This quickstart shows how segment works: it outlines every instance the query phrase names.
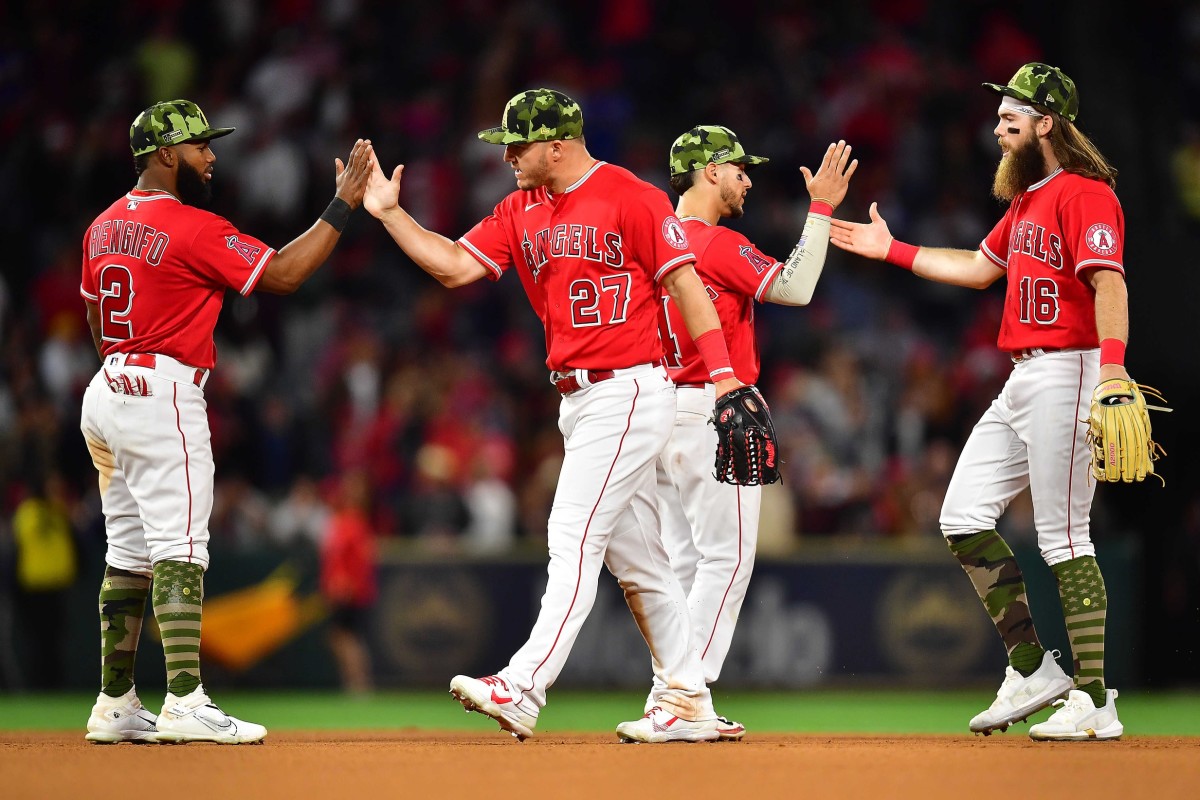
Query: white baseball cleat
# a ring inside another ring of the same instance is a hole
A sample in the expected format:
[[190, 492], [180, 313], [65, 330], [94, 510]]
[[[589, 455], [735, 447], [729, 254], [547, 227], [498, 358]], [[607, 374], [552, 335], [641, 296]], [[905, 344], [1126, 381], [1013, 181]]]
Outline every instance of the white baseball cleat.
[[496, 720], [502, 729], [509, 732], [520, 742], [531, 737], [538, 718], [519, 707], [526, 702], [522, 694], [513, 691], [507, 682], [501, 677], [494, 675], [476, 679], [461, 674], [452, 678], [449, 691], [463, 706], [468, 712], [478, 712]]
[[658, 706], [654, 706], [641, 719], [621, 723], [616, 728], [617, 733], [623, 743], [652, 743], [713, 741], [719, 738], [717, 718], [705, 720], [687, 720], [671, 713]]
[[746, 735], [746, 729], [744, 725], [738, 722], [729, 719], [723, 716], [716, 717], [717, 741], [739, 741]]
[[969, 727], [972, 732], [988, 735], [994, 730], [1005, 731], [1013, 723], [1023, 721], [1032, 714], [1050, 705], [1056, 700], [1066, 695], [1073, 688], [1073, 682], [1059, 666], [1056, 661], [1059, 651], [1046, 651], [1041, 664], [1037, 670], [1026, 678], [1010, 666], [1006, 668], [1006, 676], [991, 706], [971, 720]]
[[182, 698], [168, 692], [158, 720], [158, 741], [178, 743], [195, 742], [210, 742], [220, 744], [246, 744], [261, 743], [268, 731], [264, 726], [238, 719], [228, 715], [213, 703], [201, 686]]
[[151, 743], [159, 741], [155, 715], [145, 709], [136, 694], [136, 688], [132, 688], [121, 697], [112, 697], [103, 693], [99, 694], [88, 719], [86, 740], [94, 743], [113, 744], [122, 742]]
[[1106, 689], [1106, 704], [1100, 708], [1096, 708], [1090, 696], [1083, 691], [1071, 690], [1066, 701], [1060, 700], [1055, 703], [1057, 709], [1047, 721], [1030, 726], [1030, 738], [1038, 741], [1069, 741], [1116, 740], [1123, 735], [1123, 725], [1118, 719], [1115, 701], [1118, 695], [1117, 689]]

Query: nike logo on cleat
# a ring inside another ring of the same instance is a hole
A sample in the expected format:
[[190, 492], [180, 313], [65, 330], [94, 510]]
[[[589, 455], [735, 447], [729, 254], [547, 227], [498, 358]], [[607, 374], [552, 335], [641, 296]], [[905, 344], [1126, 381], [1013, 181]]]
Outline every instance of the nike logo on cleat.
[[498, 695], [494, 689], [491, 692], [491, 699], [494, 703], [501, 704], [511, 703], [514, 699], [511, 697], [502, 697]]

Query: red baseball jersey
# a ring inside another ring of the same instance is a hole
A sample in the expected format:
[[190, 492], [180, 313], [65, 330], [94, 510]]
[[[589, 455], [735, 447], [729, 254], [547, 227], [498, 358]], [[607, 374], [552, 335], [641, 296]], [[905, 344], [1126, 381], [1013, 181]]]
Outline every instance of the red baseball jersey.
[[[759, 376], [760, 360], [754, 328], [754, 301], [760, 301], [783, 265], [760, 252], [746, 237], [734, 230], [693, 217], [682, 219], [685, 232], [697, 257], [696, 270], [706, 287], [720, 320], [735, 375], [744, 382], [755, 383]], [[680, 311], [668, 294], [663, 291], [662, 340], [666, 346], [669, 372], [677, 384], [710, 383], [711, 378], [686, 328]]]
[[492, 213], [457, 241], [486, 267], [493, 281], [515, 265], [530, 302], [546, 329], [547, 366], [552, 370], [585, 369], [618, 369], [659, 360], [665, 355], [658, 331], [658, 284], [667, 273], [695, 260], [688, 239], [664, 192], [620, 167], [599, 161], [578, 181], [556, 196], [543, 187], [530, 191], [519, 190], [505, 197]]
[[1093, 348], [1099, 345], [1095, 319], [1094, 292], [1084, 273], [1092, 268], [1111, 269], [1123, 273], [1124, 214], [1114, 192], [1106, 183], [1064, 171], [1060, 169], [1017, 196], [1002, 219], [980, 245], [983, 254], [1007, 272], [1006, 298], [997, 346], [1009, 352], [1029, 348]]
[[81, 296], [99, 307], [103, 356], [114, 352], [165, 354], [189, 366], [212, 369], [216, 356], [213, 334], [227, 287], [247, 296], [259, 281], [275, 250], [238, 230], [219, 215], [182, 203], [171, 194], [133, 190], [104, 211], [89, 227], [83, 239]]

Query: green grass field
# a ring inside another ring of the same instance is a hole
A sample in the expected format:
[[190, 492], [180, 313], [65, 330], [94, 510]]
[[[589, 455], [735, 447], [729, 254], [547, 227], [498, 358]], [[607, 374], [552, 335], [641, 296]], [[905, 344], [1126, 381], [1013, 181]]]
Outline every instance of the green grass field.
[[[969, 719], [992, 699], [982, 692], [823, 691], [777, 693], [773, 692], [717, 694], [719, 712], [745, 723], [752, 733], [963, 734]], [[259, 722], [276, 731], [300, 730], [405, 729], [494, 731], [495, 726], [477, 714], [467, 715], [448, 694], [437, 692], [381, 692], [361, 698], [326, 692], [246, 692], [222, 691], [216, 695], [223, 708], [239, 717]], [[644, 695], [621, 692], [585, 692], [566, 690], [551, 692], [551, 702], [541, 714], [538, 732], [611, 731], [618, 722], [638, 715]], [[1200, 694], [1132, 692], [1117, 701], [1127, 735], [1200, 736]], [[95, 695], [71, 694], [33, 695], [0, 696], [0, 731], [35, 730], [82, 730]], [[147, 693], [144, 698], [154, 710], [158, 695]], [[1050, 715], [1043, 710], [1031, 721], [1040, 721]], [[1018, 725], [1009, 732], [1024, 732], [1028, 725]]]

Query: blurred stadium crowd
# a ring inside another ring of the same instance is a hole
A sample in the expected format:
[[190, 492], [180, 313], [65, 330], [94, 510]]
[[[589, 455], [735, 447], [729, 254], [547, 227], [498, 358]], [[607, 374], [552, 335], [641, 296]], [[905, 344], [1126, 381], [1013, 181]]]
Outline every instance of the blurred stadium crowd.
[[[759, 169], [739, 228], [768, 253], [784, 258], [800, 233], [808, 202], [799, 165], [816, 166], [828, 142], [846, 138], [862, 163], [839, 215], [861, 219], [876, 200], [897, 236], [918, 243], [974, 248], [1003, 210], [987, 193], [998, 152], [991, 134], [996, 104], [979, 82], [1004, 81], [1025, 61], [1050, 60], [1081, 80], [1084, 129], [1103, 114], [1104, 90], [1085, 81], [1066, 51], [1038, 38], [1055, 24], [1022, 25], [1024, 4], [945, 3], [929, 0], [821, 5], [748, 1], [737, 5], [619, 0], [582, 4], [451, 0], [430, 4], [331, 0], [116, 3], [74, 2], [8, 6], [0, 39], [0, 195], [4, 266], [0, 281], [0, 507], [5, 525], [24, 498], [53, 491], [85, 542], [104, 538], [93, 471], [78, 431], [79, 400], [97, 364], [78, 290], [81, 236], [88, 221], [135, 182], [126, 131], [137, 111], [154, 101], [182, 96], [198, 101], [214, 124], [239, 128], [216, 144], [214, 211], [277, 247], [314, 221], [333, 190], [333, 163], [359, 136], [372, 138], [385, 168], [405, 163], [401, 202], [426, 226], [455, 237], [487, 213], [514, 184], [499, 149], [476, 140], [518, 88], [551, 84], [582, 102], [589, 150], [665, 188], [669, 142], [695, 123], [725, 123], [772, 163]], [[294, 297], [228, 297], [218, 332], [219, 362], [207, 390], [217, 468], [214, 546], [320, 541], [346, 475], [366, 478], [376, 535], [441, 552], [500, 551], [542, 537], [562, 447], [540, 329], [515, 279], [447, 291], [409, 262], [369, 216], [359, 211], [330, 262]], [[805, 309], [759, 306], [764, 389], [784, 442], [785, 479], [764, 507], [763, 551], [788, 552], [802, 536], [935, 537], [943, 489], [965, 436], [1008, 374], [1008, 358], [994, 349], [1003, 285], [981, 293], [932, 284], [832, 249], [814, 301]], [[1198, 136], [1176, 154], [1181, 198], [1191, 198], [1192, 225], [1200, 220]], [[1029, 517], [1018, 508], [1006, 520], [1009, 535], [1028, 535]], [[1095, 523], [1104, 526], [1105, 503], [1097, 501]]]

